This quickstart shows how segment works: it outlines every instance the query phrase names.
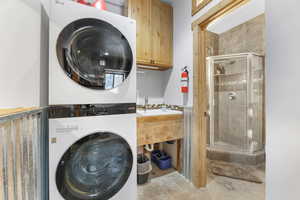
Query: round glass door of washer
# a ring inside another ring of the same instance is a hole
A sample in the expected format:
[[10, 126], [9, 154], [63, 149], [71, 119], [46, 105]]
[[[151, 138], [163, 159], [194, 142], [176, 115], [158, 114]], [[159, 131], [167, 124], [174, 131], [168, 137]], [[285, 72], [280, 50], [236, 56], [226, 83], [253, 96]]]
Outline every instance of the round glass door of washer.
[[115, 88], [124, 82], [129, 75], [133, 64], [133, 54], [129, 42], [121, 32], [112, 25], [102, 20], [89, 18], [85, 19], [81, 19], [73, 22], [65, 27], [58, 37], [56, 49], [59, 63], [62, 68], [65, 72], [72, 80], [85, 87], [98, 90], [107, 90]]
[[128, 143], [121, 137], [115, 134], [107, 132], [100, 132], [84, 137], [71, 146], [65, 153], [61, 159], [57, 168], [56, 175], [56, 183], [59, 193], [67, 200], [107, 200], [117, 194], [126, 183], [131, 173], [133, 164], [133, 157], [131, 149]]

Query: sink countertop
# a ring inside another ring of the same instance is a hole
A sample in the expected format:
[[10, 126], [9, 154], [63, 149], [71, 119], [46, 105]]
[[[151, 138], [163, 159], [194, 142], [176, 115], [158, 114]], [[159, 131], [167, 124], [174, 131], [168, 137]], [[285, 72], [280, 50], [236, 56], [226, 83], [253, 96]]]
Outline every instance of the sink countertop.
[[152, 109], [144, 111], [145, 110], [139, 109], [137, 111], [137, 115], [140, 116], [152, 116], [169, 115], [174, 115], [183, 114], [183, 112], [181, 111], [166, 109], [168, 110], [158, 109]]

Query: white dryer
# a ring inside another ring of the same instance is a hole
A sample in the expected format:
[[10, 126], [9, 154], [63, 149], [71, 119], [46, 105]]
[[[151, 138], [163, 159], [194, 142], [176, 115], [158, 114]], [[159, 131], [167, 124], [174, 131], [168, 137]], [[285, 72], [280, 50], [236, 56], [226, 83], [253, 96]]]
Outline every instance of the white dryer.
[[136, 102], [136, 24], [134, 20], [105, 11], [101, 11], [97, 9], [68, 0], [52, 0], [50, 7], [49, 66], [49, 105], [76, 104], [92, 104], [115, 103], [127, 103]]
[[62, 106], [52, 107], [49, 114], [49, 200], [137, 200], [136, 143], [136, 117], [134, 104], [121, 104], [119, 105], [94, 105], [89, 107], [85, 106]]

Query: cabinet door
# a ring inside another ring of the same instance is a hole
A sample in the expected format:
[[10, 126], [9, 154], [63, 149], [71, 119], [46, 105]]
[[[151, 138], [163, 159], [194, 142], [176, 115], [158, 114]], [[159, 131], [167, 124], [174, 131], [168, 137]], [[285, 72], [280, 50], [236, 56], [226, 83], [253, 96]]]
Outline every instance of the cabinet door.
[[162, 3], [161, 10], [161, 14], [160, 12], [161, 18], [161, 45], [160, 43], [161, 49], [160, 55], [161, 55], [160, 61], [163, 65], [172, 66], [173, 62], [173, 11], [172, 7], [168, 4], [164, 3]]
[[137, 50], [137, 63], [140, 64], [150, 64], [151, 62], [151, 51], [152, 53], [151, 46], [151, 11], [150, 7], [151, 3], [151, 0], [129, 0], [129, 17], [130, 17], [136, 20], [137, 24], [137, 42], [136, 46]]
[[159, 0], [152, 0], [151, 11], [151, 16], [152, 38], [152, 58], [154, 61], [155, 65], [158, 65], [162, 67], [172, 67], [173, 53], [173, 18], [172, 7], [165, 3], [163, 3]]
[[151, 17], [152, 41], [152, 57], [153, 61], [158, 65], [161, 57], [160, 54], [161, 50], [160, 48], [161, 46], [161, 18], [160, 11], [161, 13], [161, 4], [160, 0], [151, 0]]

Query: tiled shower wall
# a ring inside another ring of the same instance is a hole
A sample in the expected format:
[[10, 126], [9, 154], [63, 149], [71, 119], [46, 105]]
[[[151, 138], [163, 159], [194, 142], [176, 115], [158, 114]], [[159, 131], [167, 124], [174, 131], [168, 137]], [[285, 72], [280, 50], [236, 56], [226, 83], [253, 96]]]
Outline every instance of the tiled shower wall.
[[206, 44], [207, 48], [206, 50], [207, 56], [215, 56], [219, 54], [219, 35], [215, 33], [209, 32], [207, 30], [206, 35], [206, 39], [207, 37]]
[[[233, 146], [239, 149], [246, 149], [246, 147], [250, 145], [247, 141], [247, 132], [246, 128], [247, 118], [246, 107], [247, 99], [247, 91], [246, 82], [242, 83], [246, 78], [246, 69], [247, 65], [246, 60], [236, 60], [233, 62], [228, 62], [223, 66], [226, 76], [220, 76], [215, 78], [215, 138], [215, 142], [221, 142], [221, 144], [231, 147]], [[265, 18], [264, 14], [256, 17], [226, 32], [219, 34], [220, 35], [210, 32], [207, 33], [207, 42], [208, 46], [206, 55], [211, 56], [231, 54], [250, 52], [253, 52], [261, 54], [265, 54]], [[253, 95], [254, 103], [253, 105], [254, 117], [257, 124], [253, 124], [253, 140], [258, 141], [259, 145], [264, 142], [264, 131], [262, 130], [263, 122], [263, 115], [264, 111], [263, 104], [263, 71], [261, 68], [258, 73], [257, 69], [253, 77], [254, 84]], [[230, 92], [235, 92], [237, 97], [234, 101], [230, 101], [228, 98]], [[210, 132], [208, 135], [208, 145], [210, 142]], [[215, 66], [217, 69], [218, 65]]]
[[226, 32], [219, 35], [219, 55], [238, 53], [253, 52], [261, 54], [265, 54], [265, 15], [263, 14], [256, 17], [251, 20], [244, 23]]
[[218, 35], [217, 33], [207, 32], [207, 45], [208, 43], [207, 55], [210, 56], [230, 54], [240, 53], [253, 52], [261, 54], [265, 54], [265, 16], [266, 15], [262, 14], [244, 23], [225, 32]]

